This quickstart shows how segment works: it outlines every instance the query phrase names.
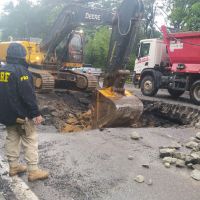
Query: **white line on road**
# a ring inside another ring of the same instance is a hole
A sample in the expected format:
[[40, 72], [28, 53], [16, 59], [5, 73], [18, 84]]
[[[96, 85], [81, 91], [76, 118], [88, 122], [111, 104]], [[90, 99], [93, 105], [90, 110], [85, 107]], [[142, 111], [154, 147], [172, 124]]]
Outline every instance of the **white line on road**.
[[[35, 193], [33, 193], [29, 187], [22, 179], [17, 176], [10, 178], [12, 177], [6, 176], [1, 176], [3, 180], [7, 180], [10, 186], [10, 188], [14, 193], [17, 199], [20, 200], [39, 200]], [[8, 173], [9, 167], [7, 162], [3, 162], [3, 159], [0, 155], [0, 174], [4, 174]]]

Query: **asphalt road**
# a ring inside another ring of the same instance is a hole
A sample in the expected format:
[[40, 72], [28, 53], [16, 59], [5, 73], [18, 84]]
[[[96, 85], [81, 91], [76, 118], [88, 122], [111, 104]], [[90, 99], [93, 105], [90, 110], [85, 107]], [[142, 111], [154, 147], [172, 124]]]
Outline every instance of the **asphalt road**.
[[[127, 128], [107, 129], [103, 131], [96, 130], [92, 131], [78, 133], [64, 134], [59, 134], [51, 127], [39, 127], [39, 138], [40, 166], [50, 171], [50, 178], [44, 181], [40, 181], [33, 183], [28, 183], [25, 174], [22, 178], [38, 198], [42, 200], [55, 200], [53, 199], [65, 200], [143, 200], [199, 200], [200, 196], [199, 190], [200, 186], [200, 182], [193, 180], [190, 176], [191, 171], [188, 169], [180, 169], [173, 167], [169, 169], [165, 168], [159, 158], [158, 151], [159, 146], [168, 145], [173, 141], [178, 141], [185, 144], [189, 137], [194, 136], [197, 130], [190, 128], [141, 128], [139, 129]], [[4, 150], [4, 141], [5, 135], [3, 129], [0, 132], [0, 156], [3, 156]], [[143, 138], [138, 141], [131, 140], [130, 135], [133, 131], [137, 131]], [[139, 174], [145, 176], [145, 183], [135, 183], [134, 178]], [[150, 169], [143, 168], [142, 164], [150, 164]], [[151, 179], [153, 183], [151, 186], [147, 184]], [[133, 157], [133, 161], [128, 159], [129, 155]], [[6, 175], [0, 177], [0, 180], [4, 179]], [[7, 191], [2, 187], [3, 193]], [[7, 199], [10, 199], [8, 194]]]

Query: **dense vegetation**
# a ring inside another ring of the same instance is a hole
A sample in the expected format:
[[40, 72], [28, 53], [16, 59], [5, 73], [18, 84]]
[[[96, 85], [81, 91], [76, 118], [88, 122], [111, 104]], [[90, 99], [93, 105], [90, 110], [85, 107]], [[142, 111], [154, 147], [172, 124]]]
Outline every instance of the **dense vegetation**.
[[[44, 38], [56, 17], [65, 5], [72, 0], [38, 0], [38, 2], [34, 3], [30, 0], [18, 0], [18, 4], [14, 6], [12, 2], [5, 6], [0, 19], [0, 31], [1, 29], [0, 38], [2, 40], [7, 40], [10, 35], [15, 39], [20, 38], [26, 38], [35, 37]], [[168, 20], [177, 28], [183, 30], [200, 30], [200, 4], [199, 0], [163, 0], [164, 4], [163, 11], [169, 14]], [[106, 64], [106, 57], [109, 43], [110, 31], [109, 27], [98, 27], [98, 29], [94, 28], [92, 31], [91, 27], [89, 30], [85, 29], [86, 35], [85, 62], [93, 64], [98, 67], [104, 67]], [[159, 37], [160, 35], [155, 27], [155, 16], [157, 11], [156, 8], [157, 4], [156, 0], [143, 0], [145, 5], [145, 12], [144, 17], [145, 19], [138, 33], [137, 42], [143, 38]], [[122, 0], [95, 0], [94, 2], [90, 2], [90, 5], [98, 7], [111, 8], [115, 8]], [[127, 66], [131, 69], [133, 69], [136, 49], [135, 48], [131, 57], [131, 63]], [[86, 4], [88, 0], [78, 0]]]

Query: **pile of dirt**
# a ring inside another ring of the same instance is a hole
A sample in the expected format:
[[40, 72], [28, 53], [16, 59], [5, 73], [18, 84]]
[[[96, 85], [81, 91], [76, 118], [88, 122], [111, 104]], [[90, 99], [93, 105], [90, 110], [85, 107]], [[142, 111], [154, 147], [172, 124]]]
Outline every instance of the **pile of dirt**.
[[44, 125], [52, 125], [56, 127], [60, 132], [76, 132], [84, 130], [88, 130], [91, 129], [91, 114], [90, 107], [92, 99], [92, 98], [91, 94], [80, 92], [70, 91], [68, 91], [64, 93], [63, 92], [59, 92], [48, 94], [37, 94], [37, 97], [39, 106], [41, 113], [45, 119]]

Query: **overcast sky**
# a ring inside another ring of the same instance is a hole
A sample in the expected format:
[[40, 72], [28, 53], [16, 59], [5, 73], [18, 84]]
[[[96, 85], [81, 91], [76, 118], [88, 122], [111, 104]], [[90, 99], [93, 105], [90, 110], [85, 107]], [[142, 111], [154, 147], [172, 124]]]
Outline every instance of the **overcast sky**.
[[[160, 14], [160, 16], [157, 16], [156, 19], [157, 24], [159, 27], [164, 24], [165, 24], [165, 22], [164, 18], [166, 18], [165, 14], [161, 11], [159, 12]], [[15, 5], [16, 4], [18, 0], [0, 0], [0, 13], [2, 9], [5, 5], [6, 4], [12, 1]], [[157, 0], [158, 3], [159, 1], [159, 5], [162, 5], [162, 0]], [[37, 0], [32, 0], [33, 2], [37, 2]]]

